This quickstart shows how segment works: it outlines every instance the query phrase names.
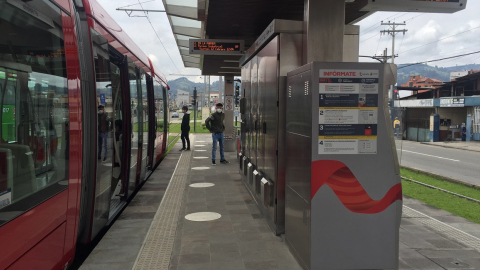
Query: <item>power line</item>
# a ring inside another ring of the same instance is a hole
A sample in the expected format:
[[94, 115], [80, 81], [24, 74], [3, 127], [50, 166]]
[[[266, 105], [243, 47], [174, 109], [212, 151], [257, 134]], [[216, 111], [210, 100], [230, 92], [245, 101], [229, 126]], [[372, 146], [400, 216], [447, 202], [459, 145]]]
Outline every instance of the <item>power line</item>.
[[415, 19], [416, 18], [421, 16], [425, 14], [426, 13], [422, 13], [418, 15], [406, 20], [407, 22]]
[[[156, 35], [162, 46], [169, 57], [171, 61], [177, 70], [179, 74], [180, 73], [181, 73], [170, 55], [163, 43], [154, 27], [148, 16], [147, 12], [145, 10], [144, 13], [149, 23]], [[144, 9], [142, 3], [138, 0], [138, 4], [139, 3], [142, 10]]]
[[439, 59], [438, 59], [426, 61], [420, 62], [415, 63], [406, 65], [398, 68], [399, 69], [400, 69], [411, 66], [421, 64], [435, 62], [441, 61], [449, 59], [462, 57], [475, 54], [480, 53], [480, 51], [477, 51], [469, 53], [453, 56]]
[[[373, 29], [369, 31], [365, 31], [372, 27], [370, 27], [368, 28], [363, 31], [360, 35], [369, 33], [382, 26], [381, 25], [381, 24], [379, 25]], [[405, 20], [405, 22], [413, 21], [412, 20], [416, 19], [416, 18], [421, 16], [426, 13], [422, 13]], [[368, 38], [361, 41], [359, 42], [361, 43], [370, 39], [379, 35], [378, 33], [375, 35], [371, 36]]]
[[405, 36], [405, 34], [408, 30], [405, 29], [399, 30], [396, 29], [397, 26], [404, 26], [407, 24], [403, 23], [398, 23], [392, 22], [394, 23], [387, 22], [389, 23], [383, 23], [382, 21], [381, 25], [391, 26], [390, 27], [392, 28], [388, 30], [383, 30], [379, 32], [382, 34], [388, 34], [392, 36], [392, 63], [394, 63], [395, 57], [395, 36], [399, 33], [403, 33]]
[[405, 36], [404, 34], [402, 37], [402, 39], [399, 47], [399, 51], [402, 46]]
[[379, 33], [377, 33], [377, 34], [370, 37], [359, 42], [361, 43], [366, 41], [370, 39], [379, 35], [381, 34]]
[[[375, 29], [379, 27], [378, 24], [379, 23], [375, 23], [373, 24], [362, 31], [361, 34], [363, 33], [364, 34], [367, 30], [372, 28], [372, 27], [376, 26]], [[393, 17], [403, 12], [397, 12], [399, 13], [395, 13], [395, 14], [384, 19], [383, 21], [385, 21], [392, 17]], [[368, 32], [370, 32], [369, 30]]]
[[406, 52], [420, 48], [443, 40], [456, 36], [472, 31], [480, 28], [480, 26], [473, 28], [470, 29], [456, 34], [446, 37], [440, 39], [426, 44], [421, 45], [417, 47], [400, 52], [401, 53]]

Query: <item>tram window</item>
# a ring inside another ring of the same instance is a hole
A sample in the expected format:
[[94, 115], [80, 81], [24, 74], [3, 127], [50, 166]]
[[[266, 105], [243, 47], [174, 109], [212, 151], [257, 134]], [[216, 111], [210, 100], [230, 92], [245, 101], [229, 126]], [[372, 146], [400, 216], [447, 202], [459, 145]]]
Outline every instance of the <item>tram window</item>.
[[108, 41], [96, 31], [91, 28], [91, 36], [95, 69], [96, 96], [97, 122], [97, 153], [95, 153], [98, 160], [96, 170], [96, 180], [95, 203], [93, 230], [94, 234], [103, 228], [109, 217], [110, 206], [112, 205], [111, 200], [119, 201], [122, 186], [120, 181], [121, 163], [121, 154], [123, 134], [122, 133], [123, 124], [122, 119], [122, 93], [119, 67], [111, 63], [109, 54]]
[[15, 1], [0, 1], [0, 32], [3, 36], [0, 40], [0, 185], [0, 226], [68, 187], [68, 124], [69, 114], [65, 56], [61, 13], [59, 8], [45, 0], [35, 0], [27, 2], [21, 2], [22, 6], [18, 6]]
[[157, 132], [163, 132], [166, 128], [166, 126], [164, 122], [164, 105], [163, 88], [161, 84], [154, 80], [154, 93], [155, 109], [155, 113], [157, 124]]
[[131, 135], [131, 150], [129, 184], [129, 189], [132, 190], [135, 188], [137, 180], [137, 167], [139, 143], [141, 143], [141, 136], [143, 136], [142, 129], [138, 127], [141, 123], [142, 119], [141, 111], [142, 107], [141, 98], [141, 89], [139, 85], [141, 81], [138, 75], [138, 69], [134, 63], [129, 59], [129, 63], [128, 67], [129, 71], [130, 95], [131, 123], [132, 132]]

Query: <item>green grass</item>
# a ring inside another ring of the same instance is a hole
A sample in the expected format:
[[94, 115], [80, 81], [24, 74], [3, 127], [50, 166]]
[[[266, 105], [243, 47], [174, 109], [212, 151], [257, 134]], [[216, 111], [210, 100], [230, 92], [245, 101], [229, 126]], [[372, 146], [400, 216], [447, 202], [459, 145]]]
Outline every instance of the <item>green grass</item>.
[[[196, 132], [194, 132], [193, 125], [194, 123], [191, 122], [190, 125], [190, 133], [210, 133], [204, 126], [206, 125], [202, 122], [197, 122], [196, 125]], [[172, 133], [180, 133], [181, 131], [181, 125], [179, 124], [172, 124], [170, 127], [169, 132]]]
[[[167, 145], [170, 145], [167, 150], [165, 154], [165, 156], [169, 153], [174, 146], [176, 144], [180, 137], [179, 136], [175, 137], [171, 136], [173, 137], [169, 137]], [[171, 145], [170, 142], [173, 141], [173, 142]]]
[[[404, 180], [402, 180], [402, 184], [403, 194], [438, 208], [449, 212], [455, 215], [459, 216], [476, 223], [480, 223], [480, 204], [471, 201], [437, 190]], [[480, 199], [480, 190], [455, 183], [450, 182], [427, 175], [415, 172], [405, 169], [401, 169], [401, 175], [408, 178], [453, 192], [476, 199]]]
[[415, 172], [407, 169], [401, 168], [401, 176], [408, 178], [427, 184], [440, 188], [453, 192], [469, 197], [480, 200], [480, 190], [475, 188], [470, 187], [457, 183], [453, 183], [449, 181], [438, 178], [431, 176]]
[[177, 135], [176, 134], [172, 134], [168, 136], [168, 137], [167, 145], [171, 145], [169, 144], [176, 139], [180, 138], [175, 136]]

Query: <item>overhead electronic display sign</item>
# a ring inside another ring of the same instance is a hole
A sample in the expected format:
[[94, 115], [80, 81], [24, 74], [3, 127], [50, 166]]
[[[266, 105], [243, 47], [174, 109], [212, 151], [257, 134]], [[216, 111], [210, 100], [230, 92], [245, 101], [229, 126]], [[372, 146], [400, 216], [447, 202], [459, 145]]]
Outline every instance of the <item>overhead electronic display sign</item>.
[[368, 3], [360, 10], [365, 11], [388, 11], [411, 12], [420, 12], [443, 13], [453, 13], [462, 10], [466, 8], [467, 0], [364, 0]]
[[243, 54], [244, 50], [244, 40], [225, 40], [203, 39], [190, 39], [189, 44], [189, 50], [190, 54], [216, 55], [233, 55], [237, 54], [239, 55]]

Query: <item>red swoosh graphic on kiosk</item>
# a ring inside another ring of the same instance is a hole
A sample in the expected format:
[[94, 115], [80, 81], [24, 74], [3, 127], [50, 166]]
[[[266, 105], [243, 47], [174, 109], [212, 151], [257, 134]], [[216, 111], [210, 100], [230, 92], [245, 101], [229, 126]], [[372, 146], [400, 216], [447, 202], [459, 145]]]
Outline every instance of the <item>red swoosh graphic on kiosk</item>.
[[378, 213], [383, 211], [397, 200], [402, 200], [402, 189], [400, 183], [393, 186], [381, 200], [374, 200], [370, 197], [357, 179], [347, 166], [341, 162], [330, 160], [321, 160], [312, 163], [312, 175], [311, 198], [313, 198], [322, 185], [328, 185], [334, 192], [345, 207], [351, 211], [356, 213], [373, 214]]

